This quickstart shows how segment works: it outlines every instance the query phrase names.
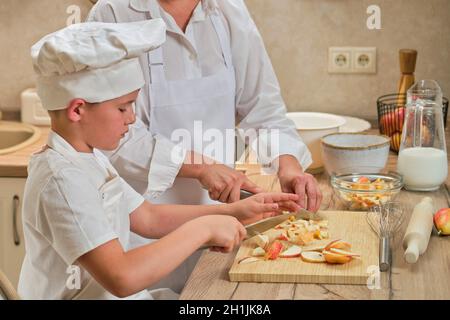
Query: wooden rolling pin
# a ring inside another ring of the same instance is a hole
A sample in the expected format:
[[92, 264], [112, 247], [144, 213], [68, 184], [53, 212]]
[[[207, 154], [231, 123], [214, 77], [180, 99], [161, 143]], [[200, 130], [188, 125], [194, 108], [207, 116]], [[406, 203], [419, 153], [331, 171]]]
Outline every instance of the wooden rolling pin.
[[408, 263], [413, 263], [417, 262], [419, 255], [423, 254], [427, 248], [431, 234], [433, 225], [433, 217], [434, 207], [432, 198], [426, 197], [415, 206], [403, 240], [403, 246], [405, 250], [404, 257]]
[[[399, 95], [406, 94], [407, 90], [414, 84], [415, 80], [414, 74], [416, 65], [417, 55], [417, 51], [412, 49], [402, 49], [399, 51], [400, 69], [402, 74], [399, 83], [398, 87], [398, 91]], [[398, 106], [404, 106], [406, 102], [406, 96], [400, 96], [397, 102]]]

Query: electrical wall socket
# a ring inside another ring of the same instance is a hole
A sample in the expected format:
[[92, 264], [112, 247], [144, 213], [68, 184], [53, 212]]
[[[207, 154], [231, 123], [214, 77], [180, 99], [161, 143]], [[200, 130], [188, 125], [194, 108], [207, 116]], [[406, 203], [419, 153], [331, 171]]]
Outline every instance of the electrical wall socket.
[[331, 74], [338, 74], [357, 73], [372, 74], [376, 73], [376, 47], [329, 47], [328, 64], [328, 72]]

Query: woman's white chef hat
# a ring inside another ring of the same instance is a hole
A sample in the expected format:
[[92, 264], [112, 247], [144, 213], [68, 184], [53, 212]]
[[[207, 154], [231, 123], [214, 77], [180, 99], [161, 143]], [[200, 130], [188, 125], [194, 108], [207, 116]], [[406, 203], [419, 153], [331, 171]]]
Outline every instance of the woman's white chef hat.
[[162, 19], [154, 19], [150, 20], [127, 23], [109, 23], [91, 22], [72, 25], [42, 38], [31, 49], [34, 70], [37, 74], [37, 89], [44, 108], [48, 110], [54, 110], [65, 109], [70, 101], [76, 98], [81, 98], [90, 103], [96, 103], [120, 97], [143, 87], [145, 82], [138, 57], [145, 53], [158, 47], [165, 41], [166, 27]]

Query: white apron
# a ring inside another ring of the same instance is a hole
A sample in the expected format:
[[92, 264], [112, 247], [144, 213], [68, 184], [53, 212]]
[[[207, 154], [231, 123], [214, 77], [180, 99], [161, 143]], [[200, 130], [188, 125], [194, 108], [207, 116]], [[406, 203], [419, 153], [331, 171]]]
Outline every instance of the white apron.
[[[97, 159], [102, 166], [106, 169], [109, 174], [107, 180], [99, 189], [102, 199], [102, 205], [105, 213], [113, 229], [117, 234], [124, 250], [127, 250], [130, 234], [130, 228], [129, 215], [119, 212], [120, 204], [123, 194], [122, 183], [117, 173], [110, 163], [106, 160], [102, 159], [102, 155], [98, 152], [94, 151]], [[79, 299], [86, 300], [97, 299], [101, 300], [106, 299], [119, 299], [111, 294], [104, 288], [93, 278], [89, 275], [89, 279], [86, 284], [82, 284], [84, 288], [71, 299]], [[85, 171], [87, 175], [91, 169], [80, 159], [76, 151], [60, 143], [55, 139], [49, 139], [48, 144], [49, 148], [57, 152], [67, 159], [73, 164]], [[148, 300], [153, 298], [148, 291], [145, 290], [126, 298], [129, 299], [143, 299]]]
[[[206, 141], [202, 143], [203, 134], [206, 130], [211, 129], [225, 138], [228, 131], [228, 137], [226, 145], [224, 140], [217, 143], [222, 149], [222, 154], [206, 154], [215, 159], [230, 166], [234, 166], [235, 150], [235, 140], [234, 136], [235, 124], [235, 89], [236, 83], [229, 38], [224, 25], [217, 13], [211, 13], [209, 17], [216, 32], [220, 45], [224, 61], [224, 68], [215, 74], [201, 78], [173, 81], [167, 81], [165, 74], [162, 47], [150, 52], [148, 56], [150, 75], [149, 94], [150, 104], [150, 131], [154, 134], [158, 133], [170, 139], [175, 129], [186, 129], [190, 134], [192, 139], [185, 148], [203, 154], [211, 144]], [[156, 198], [148, 198], [150, 202], [158, 204], [187, 204], [191, 205], [208, 204], [217, 204], [218, 202], [211, 200], [208, 193], [196, 179], [182, 178], [176, 178], [172, 187]], [[173, 272], [167, 277], [151, 288], [157, 288], [166, 287], [180, 293], [200, 256], [202, 251], [197, 251]], [[148, 243], [148, 240], [132, 233], [130, 244], [134, 247]], [[195, 125], [201, 121], [202, 131], [199, 136], [194, 137]], [[210, 141], [208, 137], [204, 138]]]
[[[150, 74], [149, 96], [150, 100], [150, 131], [155, 134], [160, 133], [170, 140], [175, 129], [186, 129], [192, 137], [192, 141], [184, 141], [187, 149], [202, 153], [212, 146], [211, 142], [203, 141], [203, 134], [209, 129], [209, 133], [220, 133], [221, 137], [226, 138], [226, 131], [233, 134], [232, 138], [228, 138], [226, 146], [224, 140], [218, 140], [217, 144], [221, 147], [221, 152], [212, 155], [217, 160], [232, 166], [234, 162], [235, 142], [234, 138], [235, 120], [235, 76], [231, 54], [230, 41], [222, 22], [217, 14], [210, 14], [209, 16], [219, 39], [225, 66], [221, 72], [201, 78], [173, 81], [168, 81], [165, 75], [162, 48], [152, 51], [148, 55]], [[201, 204], [216, 203], [210, 199], [207, 191], [203, 189], [197, 179], [177, 178], [173, 186], [156, 199], [149, 199], [154, 203], [189, 204]], [[201, 123], [202, 130], [196, 130], [200, 134], [194, 137], [194, 126], [197, 121], [197, 129]], [[206, 136], [205, 140], [211, 140]]]

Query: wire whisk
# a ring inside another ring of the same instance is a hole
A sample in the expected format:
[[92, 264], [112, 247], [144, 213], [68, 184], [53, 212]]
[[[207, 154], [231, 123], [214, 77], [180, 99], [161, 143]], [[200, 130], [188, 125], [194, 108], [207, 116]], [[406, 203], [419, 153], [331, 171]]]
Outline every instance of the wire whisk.
[[392, 257], [390, 241], [402, 224], [404, 220], [405, 207], [401, 203], [395, 202], [388, 202], [384, 204], [372, 207], [367, 213], [366, 217], [369, 224], [373, 230], [378, 236], [380, 240], [379, 245], [379, 265], [380, 271], [386, 271], [390, 268]]

